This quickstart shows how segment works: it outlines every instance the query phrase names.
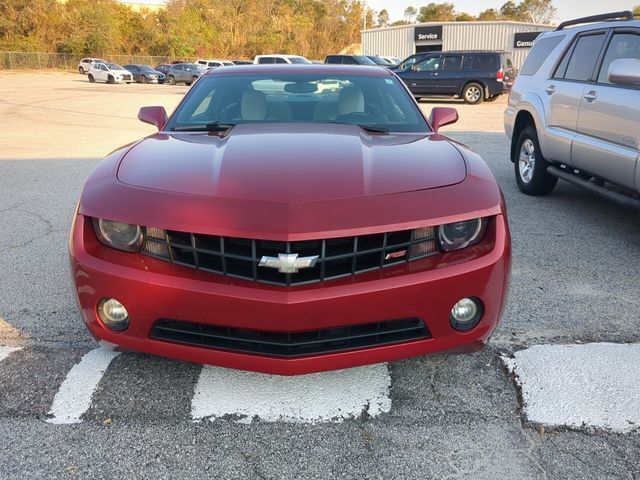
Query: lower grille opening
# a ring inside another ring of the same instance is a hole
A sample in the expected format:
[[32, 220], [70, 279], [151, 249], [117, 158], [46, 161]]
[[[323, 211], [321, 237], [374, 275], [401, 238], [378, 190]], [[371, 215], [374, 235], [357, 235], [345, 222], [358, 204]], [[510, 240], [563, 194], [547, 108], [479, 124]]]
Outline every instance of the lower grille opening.
[[272, 332], [211, 325], [166, 319], [157, 320], [150, 335], [154, 339], [200, 347], [283, 357], [296, 357], [344, 351], [431, 338], [430, 334], [424, 322], [418, 318], [409, 318], [380, 322], [300, 332]]

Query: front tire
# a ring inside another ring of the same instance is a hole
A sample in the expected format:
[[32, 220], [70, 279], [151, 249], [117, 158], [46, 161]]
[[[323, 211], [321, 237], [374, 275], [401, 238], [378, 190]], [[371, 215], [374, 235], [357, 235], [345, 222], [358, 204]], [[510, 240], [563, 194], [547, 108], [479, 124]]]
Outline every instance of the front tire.
[[115, 80], [113, 76], [109, 75], [107, 81], [108, 84], [114, 84], [115, 82]]
[[176, 81], [174, 76], [170, 75], [168, 78], [168, 83], [171, 85], [176, 85]]
[[465, 102], [465, 103], [473, 105], [480, 104], [484, 99], [484, 92], [483, 88], [480, 84], [472, 82], [466, 85], [463, 90], [462, 96]]
[[521, 192], [528, 195], [537, 196], [547, 195], [552, 192], [557, 183], [557, 178], [549, 174], [546, 169], [548, 165], [541, 152], [535, 127], [531, 126], [527, 126], [520, 134], [514, 152], [514, 165], [516, 181], [518, 187]]
[[143, 75], [142, 77], [141, 75], [141, 83], [143, 84], [147, 84], [148, 82], [148, 81], [147, 77]]
[[89, 74], [88, 77], [89, 82], [91, 83], [95, 83], [95, 79], [93, 75], [91, 74]]

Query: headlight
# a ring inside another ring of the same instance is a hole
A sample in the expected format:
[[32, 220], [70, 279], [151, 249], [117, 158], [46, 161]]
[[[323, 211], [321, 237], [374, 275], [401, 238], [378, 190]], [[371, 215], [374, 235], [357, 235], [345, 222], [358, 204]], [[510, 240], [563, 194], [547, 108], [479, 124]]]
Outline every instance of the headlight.
[[106, 246], [128, 252], [136, 252], [140, 250], [143, 242], [143, 236], [141, 226], [107, 220], [93, 218], [93, 224], [94, 230], [100, 242]]
[[475, 244], [481, 241], [486, 231], [487, 221], [486, 217], [472, 220], [457, 222], [440, 226], [438, 229], [438, 240], [441, 250], [448, 252], [461, 249]]

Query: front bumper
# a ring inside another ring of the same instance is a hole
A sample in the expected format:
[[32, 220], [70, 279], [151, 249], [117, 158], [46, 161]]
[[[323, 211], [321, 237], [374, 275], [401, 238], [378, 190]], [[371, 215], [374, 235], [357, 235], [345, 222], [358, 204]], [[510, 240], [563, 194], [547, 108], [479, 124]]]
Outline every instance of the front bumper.
[[[137, 254], [128, 254], [103, 247], [97, 241], [88, 218], [76, 214], [70, 237], [70, 260], [78, 300], [86, 326], [97, 339], [131, 350], [188, 361], [277, 374], [290, 375], [344, 368], [444, 351], [469, 352], [481, 349], [492, 333], [503, 311], [508, 289], [511, 259], [510, 241], [506, 217], [497, 215], [485, 242], [467, 250], [410, 262], [401, 266], [313, 285], [288, 288], [257, 284], [189, 269]], [[274, 332], [294, 332], [361, 324], [410, 317], [422, 318], [429, 329], [432, 338], [376, 347], [290, 358], [269, 356], [191, 346], [152, 339], [150, 335], [155, 321], [164, 318], [237, 328], [259, 329]], [[449, 311], [459, 299], [471, 296], [482, 299], [485, 314], [479, 324], [469, 332], [457, 332], [449, 323]], [[97, 303], [104, 297], [114, 297], [126, 306], [132, 323], [126, 331], [117, 333], [106, 328], [97, 317]]]

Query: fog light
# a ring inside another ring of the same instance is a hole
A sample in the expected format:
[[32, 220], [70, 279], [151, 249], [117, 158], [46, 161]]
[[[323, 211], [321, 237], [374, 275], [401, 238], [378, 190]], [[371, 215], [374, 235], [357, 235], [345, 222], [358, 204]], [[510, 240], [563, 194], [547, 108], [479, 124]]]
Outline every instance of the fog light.
[[481, 318], [483, 313], [483, 306], [479, 299], [471, 298], [463, 298], [455, 304], [451, 311], [450, 322], [453, 328], [457, 330], [464, 331], [469, 330], [476, 326]]
[[125, 330], [129, 325], [129, 319], [127, 310], [120, 302], [112, 298], [105, 298], [100, 301], [98, 305], [98, 314], [103, 323], [112, 330], [119, 331]]

